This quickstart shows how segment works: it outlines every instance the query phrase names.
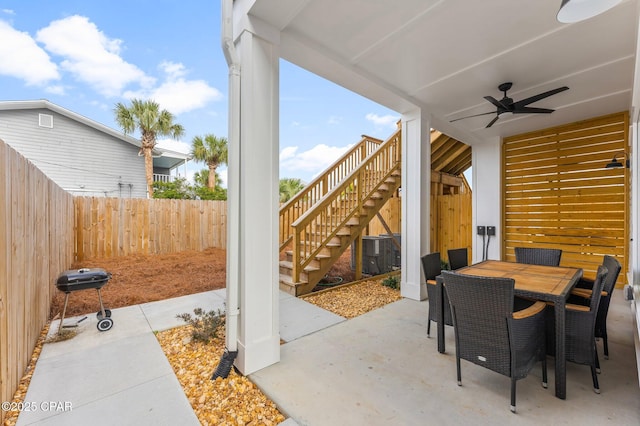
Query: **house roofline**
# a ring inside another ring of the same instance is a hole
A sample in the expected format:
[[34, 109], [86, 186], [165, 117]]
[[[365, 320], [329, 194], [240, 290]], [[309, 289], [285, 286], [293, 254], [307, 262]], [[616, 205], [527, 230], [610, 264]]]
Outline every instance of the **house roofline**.
[[14, 110], [37, 109], [47, 109], [55, 112], [107, 134], [140, 148], [141, 144], [139, 140], [122, 132], [120, 132], [98, 122], [62, 107], [42, 98], [41, 100], [9, 101], [0, 101], [0, 110]]

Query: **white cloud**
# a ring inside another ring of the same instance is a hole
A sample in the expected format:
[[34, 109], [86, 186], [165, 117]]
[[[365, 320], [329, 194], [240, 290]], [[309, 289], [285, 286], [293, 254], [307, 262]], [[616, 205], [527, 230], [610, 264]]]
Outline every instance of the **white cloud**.
[[388, 115], [380, 116], [374, 113], [368, 113], [365, 118], [369, 121], [373, 122], [377, 126], [390, 127], [395, 129], [397, 121], [401, 118], [398, 116]]
[[166, 73], [166, 80], [158, 87], [150, 90], [132, 91], [125, 92], [124, 96], [128, 98], [147, 98], [152, 99], [159, 103], [162, 109], [166, 109], [176, 115], [204, 107], [211, 101], [217, 101], [223, 98], [222, 93], [217, 89], [210, 86], [205, 80], [187, 80], [183, 77], [188, 73], [183, 64], [165, 61], [160, 64], [160, 68]]
[[61, 63], [61, 67], [105, 96], [112, 97], [120, 95], [127, 85], [136, 83], [144, 87], [149, 87], [154, 83], [154, 79], [148, 76], [136, 66], [127, 62], [120, 56], [122, 40], [109, 38], [84, 16], [76, 15], [52, 22], [48, 26], [38, 31], [35, 38], [44, 45], [45, 49], [54, 54], [65, 58]]
[[157, 146], [165, 149], [182, 153], [190, 153], [191, 145], [187, 143], [170, 139], [157, 140]]
[[0, 19], [0, 57], [4, 59], [0, 61], [0, 74], [11, 76], [24, 80], [27, 85], [37, 85], [42, 86], [51, 81], [60, 79], [56, 64], [51, 61], [47, 53], [41, 48], [37, 44], [34, 40], [28, 33], [15, 30], [11, 25]]
[[61, 85], [52, 85], [54, 86], [49, 86], [44, 89], [48, 93], [56, 95], [64, 95], [65, 93], [65, 87]]
[[2, 8], [2, 12], [9, 15], [15, 15], [15, 11], [11, 9], [5, 9], [7, 8], [3, 9]]
[[217, 172], [222, 182], [220, 186], [224, 188], [228, 188], [228, 169], [225, 169], [221, 170], [217, 170]]
[[327, 122], [330, 125], [337, 125], [341, 123], [342, 121], [342, 117], [338, 116], [330, 116]]
[[281, 150], [279, 157], [279, 161], [282, 162], [294, 157], [295, 153], [298, 149], [298, 147], [285, 147], [285, 148]]
[[335, 161], [349, 149], [354, 145], [349, 145], [342, 147], [333, 147], [323, 144], [319, 144], [306, 151], [298, 152], [298, 147], [286, 147], [280, 153], [280, 166], [283, 171], [282, 175], [285, 176], [292, 172], [317, 173], [323, 170]]

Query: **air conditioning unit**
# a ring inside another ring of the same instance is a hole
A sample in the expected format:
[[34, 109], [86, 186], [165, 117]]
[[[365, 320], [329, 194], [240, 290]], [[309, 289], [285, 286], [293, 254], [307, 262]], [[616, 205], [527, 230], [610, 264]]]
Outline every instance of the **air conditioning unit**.
[[[393, 267], [401, 268], [401, 250], [392, 240], [391, 242], [392, 254], [393, 258], [392, 263], [393, 261]], [[393, 234], [380, 234], [380, 236], [385, 237], [390, 237], [394, 238], [401, 245], [401, 233], [395, 233]]]
[[[369, 275], [377, 275], [393, 271], [393, 261], [392, 242], [390, 236], [362, 236], [362, 273]], [[355, 271], [355, 241], [352, 245], [351, 268]]]

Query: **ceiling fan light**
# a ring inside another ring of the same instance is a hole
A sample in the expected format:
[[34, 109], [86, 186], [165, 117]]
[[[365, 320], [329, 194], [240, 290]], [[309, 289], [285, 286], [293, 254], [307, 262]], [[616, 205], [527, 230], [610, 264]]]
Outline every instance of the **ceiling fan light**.
[[573, 23], [588, 19], [606, 11], [620, 3], [622, 0], [563, 0], [557, 15], [557, 20], [562, 23]]

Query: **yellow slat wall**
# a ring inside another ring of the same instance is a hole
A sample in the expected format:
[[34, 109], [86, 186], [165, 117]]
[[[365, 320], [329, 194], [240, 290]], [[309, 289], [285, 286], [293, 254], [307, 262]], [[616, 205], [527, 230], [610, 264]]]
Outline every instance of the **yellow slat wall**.
[[[73, 197], [44, 176], [40, 170], [0, 139], [0, 400], [11, 401], [28, 364], [40, 333], [48, 318], [50, 302], [55, 290], [55, 280], [59, 274], [70, 266], [73, 260]], [[0, 411], [0, 422], [4, 421], [6, 411]]]
[[592, 277], [605, 254], [616, 256], [623, 266], [618, 285], [625, 284], [628, 257], [629, 173], [628, 168], [603, 168], [617, 152], [628, 152], [628, 114], [623, 112], [503, 139], [503, 259], [515, 261], [514, 247], [520, 246], [563, 249], [561, 265], [582, 267], [585, 275]]
[[76, 239], [75, 244], [78, 261], [89, 259], [114, 257], [135, 254], [159, 254], [193, 250], [200, 251], [212, 247], [226, 249], [227, 210], [225, 201], [144, 199], [134, 199], [91, 197], [75, 197]]

